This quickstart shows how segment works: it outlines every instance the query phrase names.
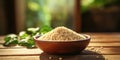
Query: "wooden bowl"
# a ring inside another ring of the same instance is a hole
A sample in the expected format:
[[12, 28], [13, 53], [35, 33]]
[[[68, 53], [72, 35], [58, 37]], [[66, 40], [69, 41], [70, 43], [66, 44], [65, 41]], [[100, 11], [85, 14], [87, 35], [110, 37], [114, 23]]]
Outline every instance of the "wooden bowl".
[[90, 39], [91, 39], [89, 35], [83, 34], [86, 38], [87, 39], [79, 40], [65, 41], [52, 41], [40, 40], [36, 39], [40, 36], [36, 36], [35, 39], [34, 37], [36, 45], [43, 51], [46, 53], [51, 54], [75, 54], [80, 52], [85, 49], [88, 45], [90, 41]]

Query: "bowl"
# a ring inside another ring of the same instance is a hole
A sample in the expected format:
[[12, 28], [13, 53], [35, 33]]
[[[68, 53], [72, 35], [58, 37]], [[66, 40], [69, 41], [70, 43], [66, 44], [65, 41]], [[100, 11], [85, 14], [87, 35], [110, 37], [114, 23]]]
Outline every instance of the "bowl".
[[39, 40], [37, 39], [41, 36], [35, 36], [34, 39], [37, 46], [39, 48], [44, 52], [50, 54], [74, 54], [79, 53], [87, 47], [90, 41], [91, 37], [89, 35], [83, 34], [81, 35], [83, 35], [87, 38], [85, 39], [79, 40], [65, 41], [51, 41], [47, 40], [49, 41], [45, 40]]

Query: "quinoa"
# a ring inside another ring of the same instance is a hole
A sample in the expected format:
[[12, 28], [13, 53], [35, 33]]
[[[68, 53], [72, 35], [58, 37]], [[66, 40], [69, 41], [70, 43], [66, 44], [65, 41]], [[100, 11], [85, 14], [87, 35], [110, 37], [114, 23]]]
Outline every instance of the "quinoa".
[[71, 40], [69, 41], [74, 40], [79, 40], [87, 38], [86, 37], [78, 33], [77, 33], [74, 31], [63, 26], [59, 27], [57, 27], [54, 29], [45, 34], [38, 38], [38, 40], [46, 40], [59, 41], [68, 41]]

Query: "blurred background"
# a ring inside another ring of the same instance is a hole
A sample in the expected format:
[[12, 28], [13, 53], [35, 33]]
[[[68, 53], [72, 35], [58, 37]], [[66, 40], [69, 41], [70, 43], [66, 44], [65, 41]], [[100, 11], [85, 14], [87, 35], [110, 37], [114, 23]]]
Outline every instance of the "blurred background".
[[65, 26], [78, 32], [120, 32], [120, 0], [0, 0], [0, 35], [3, 35], [11, 33], [17, 33], [21, 31], [26, 30], [26, 28], [33, 27], [40, 27], [46, 25], [53, 27], [53, 28], [59, 26]]

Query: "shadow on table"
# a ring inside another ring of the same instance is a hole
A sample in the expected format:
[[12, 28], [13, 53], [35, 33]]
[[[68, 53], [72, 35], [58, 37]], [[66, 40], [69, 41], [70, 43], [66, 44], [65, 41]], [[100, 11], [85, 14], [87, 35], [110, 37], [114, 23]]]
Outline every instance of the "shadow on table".
[[41, 59], [39, 60], [105, 60], [104, 56], [101, 56], [103, 55], [92, 51], [86, 50], [85, 50], [82, 52], [77, 54], [69, 55], [53, 55], [45, 53], [40, 54], [39, 58]]

